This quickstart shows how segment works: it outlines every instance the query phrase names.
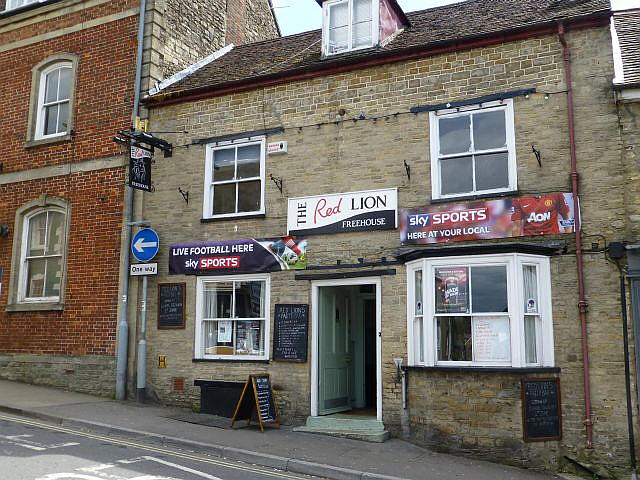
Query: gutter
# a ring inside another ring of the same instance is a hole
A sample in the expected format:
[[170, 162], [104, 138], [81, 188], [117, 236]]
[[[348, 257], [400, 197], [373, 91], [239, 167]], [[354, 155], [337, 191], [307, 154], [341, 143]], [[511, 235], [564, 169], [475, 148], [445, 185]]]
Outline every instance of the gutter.
[[587, 438], [587, 448], [593, 448], [593, 428], [591, 404], [589, 352], [587, 324], [587, 315], [588, 303], [585, 296], [583, 259], [582, 255], [581, 222], [579, 211], [578, 197], [579, 193], [575, 133], [574, 108], [572, 76], [572, 67], [571, 50], [565, 38], [565, 25], [559, 21], [558, 26], [558, 37], [563, 49], [563, 57], [567, 95], [567, 116], [569, 136], [571, 180], [575, 217], [576, 263], [579, 299], [578, 304], [579, 317], [581, 326], [581, 337], [583, 361], [583, 385], [585, 412], [584, 424]]
[[[204, 86], [195, 89], [162, 94], [142, 100], [150, 107], [180, 103], [210, 98], [303, 80], [376, 66], [428, 57], [476, 48], [480, 48], [545, 35], [551, 35], [557, 33], [557, 24], [555, 20], [531, 27], [504, 31], [499, 34], [488, 34], [484, 36], [472, 36], [452, 41], [444, 41], [433, 44], [410, 47], [402, 50], [390, 51], [382, 50], [374, 57], [359, 61], [351, 56], [323, 65], [312, 65], [260, 77], [255, 77], [228, 82], [213, 86]], [[589, 16], [577, 18], [565, 26], [566, 30], [572, 30], [608, 26], [611, 12], [607, 10]]]

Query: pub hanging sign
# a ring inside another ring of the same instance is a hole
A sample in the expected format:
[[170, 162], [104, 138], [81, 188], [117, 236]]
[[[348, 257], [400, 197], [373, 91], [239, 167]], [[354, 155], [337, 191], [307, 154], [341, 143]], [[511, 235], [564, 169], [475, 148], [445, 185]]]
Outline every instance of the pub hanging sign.
[[150, 150], [136, 146], [131, 146], [129, 166], [129, 185], [133, 188], [149, 192], [152, 192], [151, 171], [151, 166], [153, 154]]

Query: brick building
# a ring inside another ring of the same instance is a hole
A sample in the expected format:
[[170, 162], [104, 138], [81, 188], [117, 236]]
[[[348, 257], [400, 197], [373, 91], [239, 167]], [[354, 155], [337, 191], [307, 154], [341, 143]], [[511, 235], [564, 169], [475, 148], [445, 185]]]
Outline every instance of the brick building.
[[[249, 373], [269, 373], [282, 419], [301, 428], [377, 440], [393, 434], [433, 448], [535, 468], [570, 469], [607, 475], [626, 470], [629, 464], [618, 268], [607, 256], [608, 244], [637, 238], [637, 218], [626, 196], [637, 187], [637, 169], [621, 136], [615, 92], [609, 2], [601, 0], [581, 1], [478, 0], [405, 14], [394, 0], [325, 0], [324, 29], [238, 47], [147, 97], [152, 129], [180, 132], [166, 136], [174, 145], [174, 160], [155, 165], [156, 192], [144, 195], [142, 211], [160, 235], [159, 274], [148, 286], [148, 382], [163, 402], [199, 406], [204, 411], [228, 415]], [[165, 307], [177, 298], [177, 311]]]
[[[132, 125], [140, 1], [127, 0], [109, 1], [100, 0], [6, 0], [0, 1], [0, 68], [3, 72], [3, 94], [0, 106], [1, 140], [4, 148], [0, 171], [0, 377], [111, 395], [115, 385], [115, 353], [123, 209], [127, 155], [112, 139], [115, 133]], [[164, 2], [146, 1], [145, 37], [141, 75], [143, 89], [230, 42], [254, 41], [279, 35], [269, 2], [225, 1], [214, 2], [171, 0]]]

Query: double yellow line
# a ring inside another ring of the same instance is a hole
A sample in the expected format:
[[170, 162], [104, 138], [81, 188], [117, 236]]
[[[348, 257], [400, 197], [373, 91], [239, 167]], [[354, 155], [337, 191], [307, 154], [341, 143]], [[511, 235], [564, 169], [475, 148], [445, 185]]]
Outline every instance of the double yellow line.
[[79, 431], [24, 418], [0, 414], [0, 420], [51, 430], [91, 439], [103, 441], [117, 445], [121, 445], [180, 458], [242, 471], [246, 471], [271, 477], [292, 479], [299, 480], [310, 478], [310, 477], [295, 475], [275, 470], [270, 470], [263, 468], [204, 457], [194, 454], [184, 453], [125, 440], [121, 439], [116, 439], [102, 435]]

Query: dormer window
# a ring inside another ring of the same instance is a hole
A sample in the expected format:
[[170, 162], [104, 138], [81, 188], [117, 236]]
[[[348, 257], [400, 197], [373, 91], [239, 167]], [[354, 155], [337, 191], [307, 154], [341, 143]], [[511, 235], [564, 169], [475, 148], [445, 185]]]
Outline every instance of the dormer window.
[[379, 30], [379, 0], [328, 0], [323, 3], [324, 18], [323, 33], [323, 51], [325, 55], [332, 55], [365, 48], [369, 48], [378, 44]]

